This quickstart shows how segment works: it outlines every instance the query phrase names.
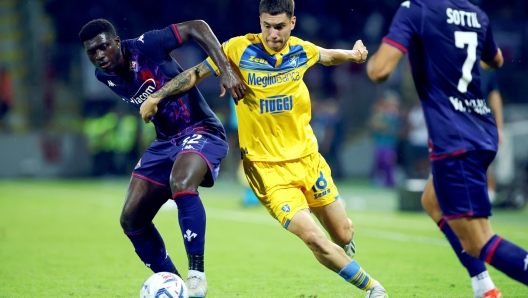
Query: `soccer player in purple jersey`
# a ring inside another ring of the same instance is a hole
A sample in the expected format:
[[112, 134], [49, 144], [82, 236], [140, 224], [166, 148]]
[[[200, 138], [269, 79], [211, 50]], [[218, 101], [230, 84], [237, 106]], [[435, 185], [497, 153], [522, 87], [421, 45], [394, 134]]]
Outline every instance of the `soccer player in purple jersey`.
[[[475, 294], [475, 298], [483, 297], [499, 297], [500, 291], [495, 287], [483, 262], [464, 253], [458, 256], [468, 270], [471, 278], [472, 287]], [[503, 138], [503, 123], [502, 100], [495, 71], [483, 71], [481, 66], [481, 90], [494, 117], [497, 126], [500, 146]], [[460, 242], [455, 237], [451, 229], [445, 225], [445, 221], [443, 218], [443, 214], [439, 206], [434, 187], [432, 174], [428, 180], [424, 191], [422, 195], [422, 205], [428, 214], [438, 225], [441, 231], [445, 232], [449, 239], [453, 239], [453, 244], [455, 249], [461, 250]], [[491, 202], [493, 202], [492, 196], [494, 196], [496, 187], [490, 165], [486, 173], [488, 186], [488, 196]]]
[[[146, 151], [133, 171], [120, 219], [121, 226], [133, 245], [140, 259], [154, 272], [172, 272], [180, 275], [167, 253], [163, 240], [152, 221], [158, 211], [167, 200], [173, 198], [178, 208], [178, 219], [188, 257], [189, 267], [187, 283], [190, 297], [206, 297], [207, 285], [204, 270], [204, 254], [206, 223], [205, 211], [197, 190], [198, 186], [211, 187], [217, 178], [220, 162], [226, 156], [228, 149], [224, 128], [196, 87], [188, 91], [177, 96], [170, 96], [158, 104], [159, 112], [150, 119], [156, 130], [156, 139]], [[122, 40], [118, 37], [112, 24], [103, 18], [88, 22], [81, 30], [79, 36], [88, 58], [94, 64], [96, 78], [106, 85], [127, 103], [138, 109], [148, 96], [161, 88], [166, 83], [184, 70], [169, 53], [193, 38], [224, 70], [221, 79], [222, 90], [227, 89], [234, 98], [243, 98], [246, 87], [230, 66], [217, 39], [206, 23], [202, 21], [190, 21], [171, 25], [159, 30], [148, 31], [137, 38]]]
[[[498, 143], [497, 127], [480, 89], [480, 76], [477, 61], [487, 68], [497, 68], [503, 65], [503, 57], [494, 40], [488, 18], [484, 12], [466, 0], [414, 0], [403, 2], [394, 17], [389, 31], [375, 55], [367, 62], [367, 73], [371, 80], [377, 83], [385, 82], [403, 55], [408, 52], [416, 88], [422, 103], [430, 139], [430, 143], [433, 180], [443, 218], [438, 223], [461, 261], [473, 277], [479, 278], [479, 274], [486, 272], [483, 260], [524, 284], [528, 284], [528, 251], [494, 234], [488, 218], [491, 214], [491, 205], [487, 194], [486, 171], [496, 154]], [[500, 293], [491, 282], [490, 288], [475, 293], [477, 297], [501, 297]]]

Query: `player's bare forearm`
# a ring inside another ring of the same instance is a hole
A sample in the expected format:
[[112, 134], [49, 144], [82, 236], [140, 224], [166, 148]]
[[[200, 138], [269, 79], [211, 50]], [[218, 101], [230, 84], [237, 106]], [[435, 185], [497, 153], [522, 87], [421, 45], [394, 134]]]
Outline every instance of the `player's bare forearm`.
[[501, 130], [503, 129], [503, 117], [502, 98], [499, 91], [497, 90], [492, 90], [488, 96], [488, 104], [494, 116], [496, 123], [498, 129]]
[[151, 119], [157, 112], [158, 107], [157, 106], [161, 100], [169, 96], [185, 92], [187, 91], [197, 84], [203, 79], [211, 74], [210, 70], [203, 61], [202, 63], [183, 72], [174, 78], [157, 91], [149, 96], [140, 106], [140, 114], [145, 123], [149, 123]]
[[348, 62], [362, 63], [361, 60], [362, 60], [361, 53], [358, 51], [349, 50], [327, 49], [325, 53], [326, 57], [321, 56], [321, 64], [328, 66], [337, 65]]
[[157, 102], [161, 101], [163, 98], [188, 91], [206, 77], [210, 75], [211, 73], [210, 69], [203, 62], [183, 72], [164, 85], [163, 87], [151, 95], [150, 97], [157, 100]]
[[326, 49], [319, 47], [320, 55], [320, 63], [326, 66], [337, 65], [348, 62], [363, 63], [367, 60], [368, 52], [366, 48], [363, 44], [361, 40], [357, 40], [352, 50], [332, 49]]

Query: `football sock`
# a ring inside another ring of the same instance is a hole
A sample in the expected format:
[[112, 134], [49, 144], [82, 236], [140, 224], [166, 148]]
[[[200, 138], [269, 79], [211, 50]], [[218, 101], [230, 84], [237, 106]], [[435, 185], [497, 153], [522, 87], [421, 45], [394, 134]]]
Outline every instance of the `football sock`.
[[187, 254], [188, 258], [189, 268], [189, 270], [193, 270], [201, 272], [204, 272], [204, 256], [203, 254], [197, 255], [199, 254]]
[[129, 232], [125, 232], [132, 243], [137, 254], [144, 264], [154, 272], [174, 272], [179, 275], [171, 259], [167, 253], [165, 247], [163, 240], [157, 229], [155, 227], [153, 223], [148, 227], [137, 231]]
[[[187, 253], [193, 255], [204, 255], [206, 224], [206, 215], [204, 207], [197, 191], [185, 191], [183, 192], [179, 192], [173, 195], [173, 198], [178, 208], [178, 218], [186, 250]], [[202, 260], [202, 267], [203, 265], [203, 258]]]
[[495, 288], [495, 286], [489, 275], [488, 271], [484, 271], [476, 276], [471, 277], [471, 282], [473, 290], [477, 297], [478, 296], [484, 296], [485, 293]]
[[444, 219], [442, 219], [437, 223], [439, 228], [445, 235], [452, 247], [460, 261], [469, 273], [470, 277], [475, 277], [482, 273], [486, 271], [485, 263], [480, 260], [471, 256], [465, 252], [457, 236], [456, 235]]
[[528, 252], [522, 248], [504, 239], [497, 235], [494, 235], [483, 247], [480, 254], [480, 259], [495, 267], [497, 269], [501, 271], [510, 277], [528, 286]]
[[356, 261], [352, 261], [337, 273], [348, 282], [352, 284], [358, 288], [362, 290], [369, 290], [374, 283], [374, 279], [369, 276], [359, 265]]

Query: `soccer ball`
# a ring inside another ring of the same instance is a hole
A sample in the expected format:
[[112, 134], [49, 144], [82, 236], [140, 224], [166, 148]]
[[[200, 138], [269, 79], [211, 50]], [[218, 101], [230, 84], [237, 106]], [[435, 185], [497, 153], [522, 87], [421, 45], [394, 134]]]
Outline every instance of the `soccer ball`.
[[140, 298], [188, 298], [188, 291], [185, 282], [178, 276], [172, 273], [166, 272], [159, 272], [150, 276], [143, 284], [140, 291]]

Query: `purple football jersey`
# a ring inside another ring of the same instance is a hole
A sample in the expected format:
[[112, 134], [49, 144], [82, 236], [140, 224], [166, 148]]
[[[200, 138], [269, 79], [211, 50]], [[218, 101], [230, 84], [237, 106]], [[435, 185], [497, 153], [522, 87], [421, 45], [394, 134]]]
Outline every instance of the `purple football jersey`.
[[[181, 46], [182, 42], [176, 25], [171, 25], [161, 30], [148, 31], [137, 38], [122, 41], [122, 50], [124, 54], [124, 59], [129, 68], [129, 73], [126, 79], [113, 73], [106, 73], [98, 69], [94, 70], [98, 80], [105, 84], [127, 103], [139, 109], [140, 105], [151, 95], [184, 70], [170, 54], [171, 51]], [[158, 113], [150, 119], [155, 126], [158, 139], [165, 140], [193, 132], [204, 132], [213, 134], [225, 140], [225, 132], [221, 123], [209, 106], [197, 88], [194, 87], [187, 92], [165, 98], [158, 105]]]
[[496, 151], [498, 146], [498, 135], [496, 125], [490, 110], [487, 106], [480, 87], [481, 83], [479, 61], [492, 61], [498, 51], [487, 16], [481, 9], [465, 0], [411, 0], [402, 3], [393, 19], [390, 29], [383, 42], [393, 46], [408, 54], [417, 91], [422, 103], [429, 134], [432, 160], [475, 150], [487, 150]]

